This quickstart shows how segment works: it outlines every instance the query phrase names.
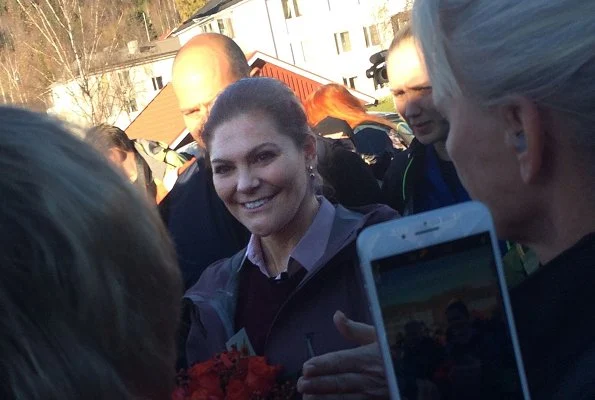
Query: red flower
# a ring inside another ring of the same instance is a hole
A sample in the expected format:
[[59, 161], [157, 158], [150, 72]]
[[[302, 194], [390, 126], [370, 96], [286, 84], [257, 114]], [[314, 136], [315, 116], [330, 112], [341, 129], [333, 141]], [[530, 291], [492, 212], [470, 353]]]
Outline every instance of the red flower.
[[246, 378], [246, 384], [252, 392], [259, 392], [262, 396], [266, 396], [274, 386], [277, 377], [281, 370], [281, 366], [272, 366], [267, 364], [265, 357], [255, 357], [257, 356], [249, 358], [248, 371]]
[[216, 395], [211, 393], [207, 390], [203, 388], [201, 388], [193, 392], [189, 400], [224, 400], [223, 394], [219, 395]]
[[227, 392], [225, 400], [250, 400], [250, 392], [243, 381], [239, 379], [231, 379], [228, 384], [227, 388]]
[[295, 391], [295, 385], [287, 381], [280, 385], [276, 381], [282, 367], [268, 365], [264, 357], [250, 356], [235, 349], [218, 354], [209, 360], [195, 365], [186, 372], [182, 371], [178, 377], [178, 387], [172, 394], [171, 400], [264, 400], [287, 399], [292, 398]]
[[215, 360], [208, 360], [208, 361], [194, 365], [188, 372], [189, 383], [188, 384], [188, 391], [193, 395], [191, 400], [204, 400], [201, 398], [194, 398], [194, 393], [199, 391], [202, 393], [208, 394], [218, 399], [224, 397], [220, 376], [220, 374], [217, 370], [217, 365]]
[[177, 387], [172, 394], [171, 399], [172, 400], [185, 400], [187, 395], [186, 390], [184, 387]]

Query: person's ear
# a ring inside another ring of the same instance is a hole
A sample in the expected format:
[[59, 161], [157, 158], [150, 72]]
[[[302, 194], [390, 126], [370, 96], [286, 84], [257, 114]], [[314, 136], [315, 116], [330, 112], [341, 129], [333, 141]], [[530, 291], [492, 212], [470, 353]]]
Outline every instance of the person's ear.
[[310, 164], [316, 161], [317, 152], [316, 145], [316, 139], [314, 135], [313, 134], [309, 134], [306, 138], [304, 143], [303, 146], [304, 153], [306, 160], [307, 163]]
[[257, 67], [253, 67], [250, 71], [249, 77], [257, 77], [261, 76], [261, 68]]
[[521, 179], [527, 184], [535, 182], [539, 174], [543, 164], [544, 159], [546, 134], [541, 111], [535, 103], [523, 97], [515, 98], [511, 103], [501, 107], [505, 121], [505, 139], [506, 143], [516, 155], [519, 166]]
[[126, 157], [126, 153], [117, 148], [113, 147], [114, 148], [111, 148], [107, 151], [106, 156], [110, 161], [119, 166], [123, 163]]

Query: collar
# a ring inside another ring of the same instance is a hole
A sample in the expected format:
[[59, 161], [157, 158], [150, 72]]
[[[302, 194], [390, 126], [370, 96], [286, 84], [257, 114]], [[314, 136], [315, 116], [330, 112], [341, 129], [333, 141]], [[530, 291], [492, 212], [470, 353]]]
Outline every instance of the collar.
[[[292, 274], [301, 267], [310, 272], [320, 258], [324, 255], [329, 239], [335, 216], [335, 208], [325, 197], [319, 197], [320, 206], [312, 223], [296, 246], [292, 251], [289, 258], [287, 268], [285, 272]], [[262, 248], [260, 237], [251, 235], [246, 251], [246, 258], [253, 264], [258, 267], [265, 276], [270, 277], [266, 265]]]

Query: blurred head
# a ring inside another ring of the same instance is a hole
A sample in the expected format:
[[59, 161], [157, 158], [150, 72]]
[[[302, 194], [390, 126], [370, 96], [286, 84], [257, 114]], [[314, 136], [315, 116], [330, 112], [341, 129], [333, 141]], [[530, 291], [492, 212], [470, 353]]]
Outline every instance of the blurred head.
[[448, 326], [449, 340], [451, 343], [464, 344], [470, 340], [472, 332], [470, 318], [470, 314], [466, 305], [461, 300], [456, 300], [449, 304], [445, 312]]
[[125, 176], [139, 188], [143, 194], [147, 194], [150, 199], [155, 199], [156, 193], [156, 187], [151, 170], [148, 164], [135, 148], [133, 143], [122, 129], [114, 126], [103, 124], [94, 127], [88, 130], [85, 135], [85, 141], [90, 144], [114, 164], [118, 168], [123, 172]]
[[249, 68], [244, 54], [238, 45], [231, 39], [224, 35], [214, 33], [198, 34], [184, 45], [177, 54], [173, 68], [172, 84], [187, 128], [198, 143], [202, 144], [201, 133], [206, 121], [208, 110], [220, 92], [232, 83], [249, 75]]
[[219, 196], [233, 215], [256, 236], [267, 236], [278, 233], [294, 224], [301, 222], [300, 218], [312, 203], [316, 202], [314, 185], [311, 178], [316, 166], [316, 146], [300, 102], [290, 89], [278, 80], [267, 78], [250, 78], [236, 82], [223, 91], [213, 106], [203, 134], [212, 165], [214, 186]]
[[365, 121], [373, 121], [387, 126], [396, 129], [390, 121], [375, 115], [367, 113], [363, 103], [352, 94], [349, 91], [344, 85], [334, 84], [325, 84], [309, 95], [304, 104], [305, 111], [310, 125], [314, 126], [327, 117], [332, 117], [346, 121], [352, 129], [353, 128]]
[[138, 175], [137, 166], [135, 159], [135, 152], [134, 145], [123, 130], [114, 126], [102, 124], [92, 128], [85, 134], [85, 140], [117, 166], [121, 169], [124, 174], [132, 181], [136, 181]]
[[404, 343], [406, 347], [411, 348], [415, 347], [422, 341], [423, 337], [423, 324], [419, 321], [415, 320], [411, 320], [406, 323], [404, 327], [405, 336], [404, 337]]
[[499, 236], [528, 243], [535, 239], [528, 230], [537, 221], [546, 219], [547, 207], [555, 202], [554, 196], [563, 196], [569, 180], [584, 182], [585, 189], [594, 186], [592, 180], [595, 157], [595, 136], [593, 130], [595, 119], [595, 26], [592, 20], [595, 3], [581, 0], [537, 0], [528, 2], [479, 0], [418, 0], [413, 9], [413, 27], [421, 27], [415, 33], [425, 57], [433, 89], [434, 102], [451, 123], [447, 149], [455, 164], [462, 182], [473, 197], [486, 203], [492, 211]]
[[387, 72], [389, 80], [389, 84], [397, 111], [404, 117], [417, 139], [423, 144], [427, 145], [446, 140], [449, 128], [448, 123], [444, 117], [439, 113], [434, 105], [432, 97], [432, 86], [429, 80], [424, 61], [412, 37], [411, 29], [407, 26], [397, 33], [389, 49], [387, 60]]
[[175, 340], [181, 291], [181, 281], [171, 245], [156, 210], [96, 152], [46, 116], [18, 109], [0, 107], [0, 191], [2, 195], [0, 210], [0, 352], [0, 398], [76, 399], [91, 398], [130, 399], [135, 398], [168, 399], [174, 382]]

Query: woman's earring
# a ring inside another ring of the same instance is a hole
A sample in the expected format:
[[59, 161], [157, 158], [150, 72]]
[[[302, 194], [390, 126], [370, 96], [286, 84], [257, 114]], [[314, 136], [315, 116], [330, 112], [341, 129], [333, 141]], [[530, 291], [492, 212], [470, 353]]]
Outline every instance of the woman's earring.
[[314, 169], [314, 168], [311, 164], [308, 168], [309, 175], [311, 179], [314, 179], [316, 175], [315, 176]]

